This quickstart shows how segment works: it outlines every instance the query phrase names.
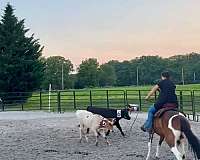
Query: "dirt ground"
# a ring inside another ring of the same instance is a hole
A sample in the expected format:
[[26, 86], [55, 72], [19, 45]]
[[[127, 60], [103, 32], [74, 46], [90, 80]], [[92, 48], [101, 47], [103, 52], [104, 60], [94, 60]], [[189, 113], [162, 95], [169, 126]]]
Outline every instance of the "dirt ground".
[[[72, 160], [144, 160], [147, 153], [147, 148], [148, 134], [142, 132], [139, 128], [145, 120], [146, 114], [140, 112], [138, 119], [134, 124], [132, 129], [130, 132], [130, 127], [136, 114], [132, 114], [132, 120], [129, 121], [125, 120], [121, 120], [121, 125], [126, 134], [125, 138], [121, 136], [120, 132], [115, 128], [113, 133], [108, 136], [112, 144], [111, 146], [107, 146], [103, 138], [100, 138], [99, 142], [99, 146], [95, 146], [95, 140], [93, 136], [89, 136], [89, 143], [86, 143], [85, 139], [79, 144], [79, 135], [78, 122], [74, 113], [68, 113], [60, 114], [40, 112], [1, 112], [0, 115], [0, 160]], [[160, 151], [160, 160], [171, 160], [175, 159], [174, 155], [170, 151], [168, 146], [164, 143], [163, 144]], [[200, 123], [195, 122], [191, 122], [192, 129], [196, 135], [200, 138]], [[151, 159], [155, 159], [156, 146], [158, 142], [158, 137], [155, 136], [152, 149]], [[187, 155], [187, 159], [192, 159], [192, 153], [188, 151]]]

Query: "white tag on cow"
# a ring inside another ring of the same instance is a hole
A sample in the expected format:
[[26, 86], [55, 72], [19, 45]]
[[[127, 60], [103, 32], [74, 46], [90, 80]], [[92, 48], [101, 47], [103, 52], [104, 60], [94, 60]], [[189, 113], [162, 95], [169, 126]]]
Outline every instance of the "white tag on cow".
[[121, 118], [121, 110], [117, 110], [117, 117], [120, 118]]

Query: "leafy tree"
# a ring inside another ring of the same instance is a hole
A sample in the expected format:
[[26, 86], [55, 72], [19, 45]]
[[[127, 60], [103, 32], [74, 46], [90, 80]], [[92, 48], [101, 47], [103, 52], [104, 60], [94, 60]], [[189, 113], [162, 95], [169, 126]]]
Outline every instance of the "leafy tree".
[[193, 83], [194, 79], [194, 72], [196, 75], [196, 77], [198, 81], [198, 76], [200, 72], [199, 73], [200, 61], [200, 54], [195, 53], [191, 53], [189, 54], [183, 55], [179, 55], [173, 56], [168, 59], [168, 66], [173, 73], [173, 76], [176, 82], [181, 84], [182, 82], [182, 67], [184, 72], [184, 77], [185, 83]]
[[78, 68], [77, 78], [76, 87], [77, 88], [91, 87], [95, 87], [99, 85], [99, 81], [98, 72], [99, 62], [98, 64], [97, 59], [92, 58], [88, 58], [90, 59], [87, 59], [83, 61], [82, 62]]
[[129, 61], [125, 61], [121, 62], [114, 60], [110, 61], [109, 60], [108, 64], [111, 65], [114, 69], [116, 77], [116, 81], [115, 85], [118, 86], [124, 86], [131, 85], [132, 83], [132, 79], [131, 75], [132, 75], [131, 65]]
[[139, 72], [139, 78], [140, 84], [153, 84], [158, 79], [160, 79], [160, 73], [164, 70], [166, 70], [166, 61], [164, 61], [161, 57], [155, 56], [143, 56], [139, 58], [138, 57], [137, 61], [136, 61]]
[[64, 89], [67, 88], [72, 88], [73, 86], [73, 82], [70, 77], [70, 72], [73, 71], [73, 65], [70, 60], [66, 60], [64, 57], [58, 56], [53, 56], [46, 59], [45, 72], [44, 76], [45, 78], [43, 82], [42, 88], [47, 89], [48, 89], [49, 84], [51, 84], [53, 89], [62, 89], [62, 67], [63, 69], [63, 79]]
[[20, 20], [14, 15], [14, 11], [13, 7], [9, 4], [7, 4], [0, 22], [0, 92], [31, 92], [38, 89], [42, 80], [43, 74], [43, 65], [40, 59], [42, 52], [43, 47], [40, 46], [38, 39], [34, 39], [34, 35], [27, 38], [26, 33], [30, 30], [25, 28], [24, 23], [24, 19]]
[[102, 86], [114, 86], [116, 82], [116, 77], [114, 67], [106, 63], [107, 64], [102, 64], [99, 69], [99, 85]]

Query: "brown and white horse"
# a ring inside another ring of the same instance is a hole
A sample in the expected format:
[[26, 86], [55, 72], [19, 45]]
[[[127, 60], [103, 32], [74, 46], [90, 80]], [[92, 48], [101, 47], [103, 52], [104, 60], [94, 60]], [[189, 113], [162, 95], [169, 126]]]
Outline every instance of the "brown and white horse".
[[156, 117], [154, 118], [153, 131], [149, 136], [148, 149], [148, 153], [146, 159], [147, 160], [148, 160], [150, 156], [151, 146], [153, 138], [153, 134], [155, 133], [159, 135], [160, 137], [159, 144], [158, 142], [156, 153], [156, 158], [159, 158], [159, 149], [164, 139], [171, 149], [171, 150], [178, 160], [182, 160], [186, 158], [184, 146], [187, 137], [189, 143], [191, 146], [195, 154], [195, 159], [196, 157], [200, 160], [200, 142], [198, 138], [194, 135], [192, 131], [189, 123], [185, 116], [181, 113], [177, 111], [171, 110], [167, 110], [169, 111], [165, 111], [161, 117]]

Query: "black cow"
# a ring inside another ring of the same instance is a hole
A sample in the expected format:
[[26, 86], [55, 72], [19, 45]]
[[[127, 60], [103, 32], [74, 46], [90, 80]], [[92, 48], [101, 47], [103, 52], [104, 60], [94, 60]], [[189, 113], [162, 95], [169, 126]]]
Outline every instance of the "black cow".
[[[123, 132], [121, 127], [119, 123], [119, 120], [122, 118], [129, 120], [132, 118], [129, 115], [129, 111], [131, 110], [130, 108], [126, 109], [118, 109], [120, 110], [116, 109], [103, 108], [99, 108], [92, 106], [88, 106], [87, 111], [89, 111], [95, 114], [98, 114], [106, 118], [113, 118], [111, 119], [115, 118], [116, 120], [113, 125], [117, 125], [116, 126], [120, 131], [123, 136], [125, 136], [124, 132]], [[106, 135], [108, 135], [110, 131], [108, 131]]]

